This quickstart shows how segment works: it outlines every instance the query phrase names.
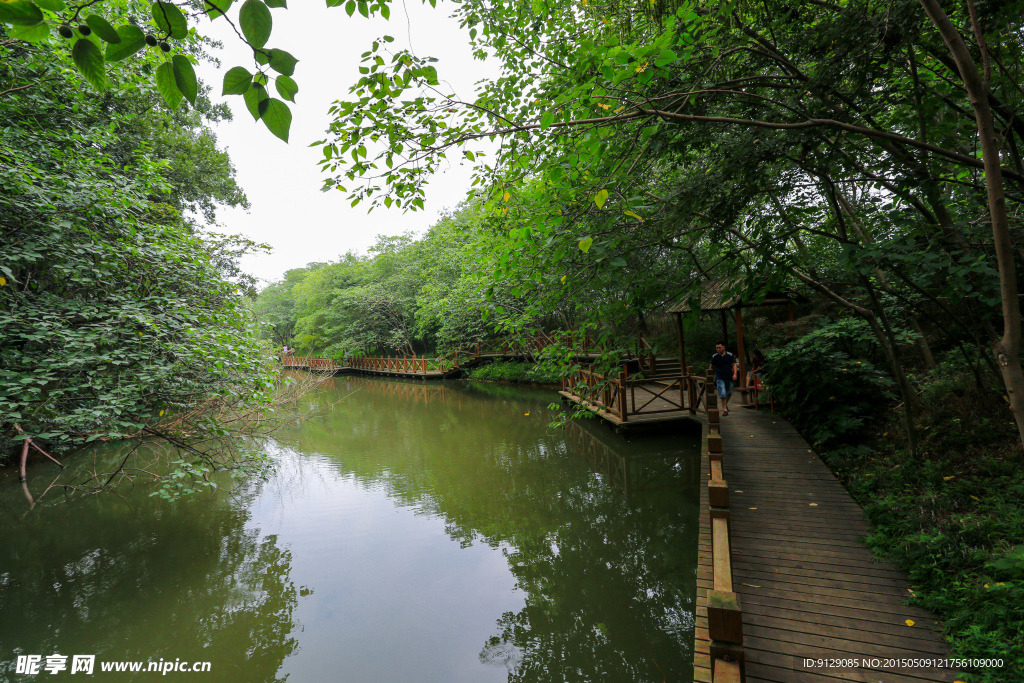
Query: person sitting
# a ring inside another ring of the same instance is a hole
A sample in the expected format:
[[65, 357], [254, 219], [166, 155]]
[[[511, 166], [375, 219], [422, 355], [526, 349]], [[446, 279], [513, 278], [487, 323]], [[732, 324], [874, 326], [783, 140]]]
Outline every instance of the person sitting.
[[760, 350], [754, 350], [752, 358], [752, 367], [747, 373], [750, 385], [753, 385], [755, 380], [760, 380], [763, 376], [763, 370], [766, 360], [763, 354]]

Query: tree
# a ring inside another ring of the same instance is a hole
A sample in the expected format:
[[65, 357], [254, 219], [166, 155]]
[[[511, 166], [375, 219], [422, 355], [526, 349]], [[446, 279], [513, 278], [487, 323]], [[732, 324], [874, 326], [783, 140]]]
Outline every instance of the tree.
[[[193, 63], [203, 55], [204, 38], [196, 32], [195, 20], [202, 17], [227, 21], [240, 39], [252, 49], [254, 72], [237, 65], [224, 74], [223, 94], [242, 95], [253, 118], [262, 121], [272, 133], [287, 143], [292, 113], [285, 101], [294, 102], [299, 88], [293, 76], [298, 59], [284, 49], [267, 47], [273, 28], [272, 8], [287, 8], [286, 0], [244, 0], [235, 16], [230, 11], [235, 0], [209, 0], [177, 3], [161, 0], [139, 4], [130, 0], [93, 0], [67, 3], [63, 0], [5, 0], [0, 3], [0, 26], [8, 25], [9, 44], [22, 41], [40, 45], [50, 43], [56, 35], [72, 44], [69, 53], [75, 67], [91, 87], [102, 92], [112, 85], [124, 88], [107, 70], [123, 60], [143, 61], [142, 72], [136, 72], [135, 85], [156, 90], [170, 109], [177, 109], [183, 100], [196, 107], [200, 90]], [[391, 12], [385, 0], [328, 0], [328, 7], [344, 6], [349, 17], [357, 10], [364, 16], [379, 12], [387, 19]], [[36, 82], [29, 73], [25, 79], [0, 95], [34, 87]], [[281, 100], [268, 93], [271, 78]]]
[[[468, 102], [445, 92], [428, 61], [377, 42], [366, 56], [366, 74], [333, 109], [336, 118], [324, 143], [326, 185], [347, 188], [353, 201], [418, 208], [431, 170], [451, 153], [477, 159], [476, 139], [497, 138], [502, 142], [493, 164], [480, 164], [475, 182], [485, 189], [493, 221], [508, 238], [497, 278], [512, 278], [531, 297], [553, 286], [584, 253], [592, 283], [633, 263], [680, 263], [650, 256], [675, 253], [690, 265], [669, 275], [660, 293], [650, 290], [628, 303], [637, 316], [708, 276], [743, 273], [745, 293], [755, 297], [781, 274], [867, 320], [878, 338], [907, 407], [908, 433], [913, 434], [913, 412], [919, 407], [884, 300], [912, 295], [929, 301], [927, 314], [953, 320], [965, 335], [994, 342], [1004, 382], [1024, 441], [1024, 376], [1018, 376], [1020, 320], [1011, 239], [1021, 231], [1000, 202], [1019, 202], [1023, 179], [1020, 13], [991, 5], [944, 20], [930, 3], [931, 20], [916, 2], [799, 3], [781, 10], [731, 4], [580, 4], [570, 1], [524, 4], [461, 3], [459, 12], [480, 54], [500, 58], [505, 72]], [[948, 299], [945, 284], [918, 276], [942, 265], [963, 276], [969, 297]], [[598, 296], [594, 308], [603, 312], [622, 310], [622, 298]], [[981, 55], [990, 81], [971, 82], [974, 55]], [[979, 243], [973, 224], [989, 222], [994, 236]], [[998, 300], [988, 298], [990, 272], [1002, 282]]]
[[[196, 219], [178, 209], [211, 211], [218, 205], [244, 203], [226, 156], [216, 146], [199, 113], [213, 110], [199, 99], [195, 116], [172, 117], [133, 92], [114, 92], [99, 98], [81, 89], [82, 79], [61, 51], [4, 43], [0, 58], [7, 68], [0, 82], [0, 124], [5, 127], [0, 153], [0, 231], [5, 247], [0, 266], [0, 419], [5, 451], [26, 436], [65, 449], [94, 440], [161, 434], [184, 446], [197, 470], [206, 456], [185, 442], [220, 432], [210, 415], [240, 415], [268, 405], [274, 374], [256, 338], [241, 292], [250, 284], [237, 275], [237, 254], [260, 247], [244, 239], [200, 233]], [[199, 181], [191, 170], [174, 166], [173, 159], [199, 156], [210, 161], [198, 170], [209, 173]], [[201, 467], [235, 462], [207, 460]], [[18, 89], [18, 82], [32, 82], [34, 87]], [[124, 73], [128, 82], [138, 74]]]

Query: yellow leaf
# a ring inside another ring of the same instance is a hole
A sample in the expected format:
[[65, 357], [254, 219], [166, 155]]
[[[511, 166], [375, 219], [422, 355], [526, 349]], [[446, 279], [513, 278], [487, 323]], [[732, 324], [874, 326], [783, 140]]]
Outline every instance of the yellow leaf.
[[625, 215], [630, 216], [641, 222], [645, 221], [644, 220], [643, 218], [634, 212], [630, 210], [626, 210], [624, 213]]
[[816, 506], [819, 504], [815, 503], [810, 503], [809, 506]]
[[525, 413], [524, 416], [528, 416], [531, 414], [529, 413]]
[[748, 509], [752, 510], [757, 510], [757, 508], [755, 507], [752, 507]]
[[980, 498], [977, 497], [972, 495], [973, 496], [969, 496], [976, 501], [979, 501], [980, 503]]
[[944, 482], [945, 481], [949, 481], [955, 478], [955, 475], [950, 475], [952, 476], [943, 477]]
[[740, 490], [736, 490], [738, 491], [735, 491], [735, 493], [742, 493], [744, 492]]
[[912, 620], [909, 619], [905, 620], [906, 625], [911, 627], [915, 625], [915, 622]]
[[561, 282], [564, 284], [566, 280], [566, 276], [564, 274], [561, 278]]
[[503, 196], [503, 200], [507, 202], [508, 200], [509, 202], [510, 196], [511, 196], [509, 192], [505, 192]]
[[163, 411], [162, 409], [159, 414], [161, 416], [163, 416], [165, 413], [164, 409]]
[[598, 208], [598, 209], [602, 209], [609, 195], [609, 191], [603, 189], [598, 192], [594, 197], [594, 201]]
[[621, 106], [616, 109], [615, 109], [613, 113], [617, 113], [621, 112], [624, 108], [624, 106]]
[[0, 278], [0, 286], [5, 286], [6, 284], [6, 279], [1, 277]]

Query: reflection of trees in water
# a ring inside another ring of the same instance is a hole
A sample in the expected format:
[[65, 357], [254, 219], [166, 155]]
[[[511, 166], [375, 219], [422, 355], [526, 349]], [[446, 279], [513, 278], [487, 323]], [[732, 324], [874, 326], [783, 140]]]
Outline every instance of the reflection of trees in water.
[[[502, 549], [527, 605], [521, 611], [504, 615], [498, 622], [498, 634], [482, 642], [481, 662], [509, 667], [511, 680], [543, 682], [569, 680], [659, 681], [691, 677], [694, 614], [699, 453], [694, 439], [601, 439], [590, 425], [576, 426], [572, 437], [548, 430], [544, 406], [552, 400], [552, 392], [524, 392], [519, 389], [351, 379], [355, 401], [345, 401], [333, 419], [307, 424], [295, 436], [299, 450], [331, 455], [337, 469], [368, 486], [381, 487], [398, 502], [441, 517], [451, 538], [466, 546], [476, 540]], [[578, 448], [584, 444], [630, 474], [630, 497], [609, 484], [610, 475], [593, 471]]]
[[[246, 529], [248, 503], [202, 496], [172, 504], [154, 502], [140, 489], [63, 502], [40, 503], [26, 516], [6, 514], [0, 522], [0, 548], [5, 549], [0, 578], [8, 587], [0, 592], [0, 640], [6, 650], [29, 654], [96, 654], [98, 660], [138, 660], [165, 658], [212, 662], [212, 671], [204, 679], [259, 682], [284, 680], [276, 675], [286, 657], [294, 652], [298, 643], [289, 635], [295, 627], [296, 588], [290, 579], [291, 555], [273, 536], [261, 537], [259, 530]], [[25, 507], [7, 491], [0, 502], [6, 511]], [[0, 661], [0, 679], [6, 672], [13, 680], [13, 661]], [[147, 676], [121, 674], [125, 681]]]

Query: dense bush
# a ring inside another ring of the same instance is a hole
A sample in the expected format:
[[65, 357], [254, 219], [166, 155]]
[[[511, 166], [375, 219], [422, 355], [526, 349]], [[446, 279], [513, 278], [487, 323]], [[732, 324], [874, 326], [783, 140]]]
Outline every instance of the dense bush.
[[532, 363], [518, 362], [508, 362], [498, 361], [469, 371], [468, 376], [474, 380], [521, 383], [553, 384], [561, 382], [561, 377], [556, 373], [542, 368]]
[[774, 396], [781, 403], [783, 411], [813, 444], [828, 446], [859, 431], [868, 419], [893, 400], [893, 382], [868, 360], [852, 358], [842, 347], [850, 343], [851, 338], [862, 338], [866, 327], [860, 320], [844, 319], [827, 325], [766, 354], [767, 362], [764, 374]]

